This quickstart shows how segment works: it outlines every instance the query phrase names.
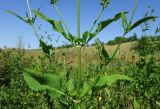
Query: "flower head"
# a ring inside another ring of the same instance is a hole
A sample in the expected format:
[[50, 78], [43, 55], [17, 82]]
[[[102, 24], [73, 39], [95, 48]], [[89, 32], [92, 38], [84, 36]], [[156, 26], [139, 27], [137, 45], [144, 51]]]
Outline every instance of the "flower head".
[[101, 3], [101, 4], [103, 7], [104, 8], [108, 7], [107, 6], [110, 2], [110, 0], [102, 0]]

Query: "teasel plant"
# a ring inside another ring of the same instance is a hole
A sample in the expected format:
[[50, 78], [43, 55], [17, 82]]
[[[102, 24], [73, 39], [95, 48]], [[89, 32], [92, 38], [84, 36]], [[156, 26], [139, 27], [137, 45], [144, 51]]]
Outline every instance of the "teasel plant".
[[[58, 102], [61, 107], [64, 107], [70, 109], [75, 108], [73, 109], [78, 109], [85, 108], [85, 103], [87, 103], [89, 99], [88, 99], [91, 95], [92, 94], [101, 90], [103, 90], [119, 80], [134, 82], [134, 79], [121, 74], [105, 75], [101, 76], [98, 74], [96, 78], [92, 78], [92, 82], [83, 81], [83, 80], [81, 72], [82, 71], [81, 64], [81, 48], [88, 44], [88, 42], [89, 42], [103, 30], [107, 27], [114, 22], [119, 21], [117, 20], [122, 19], [122, 26], [124, 30], [124, 34], [121, 36], [125, 37], [125, 35], [138, 26], [147, 21], [152, 20], [157, 18], [155, 16], [151, 16], [140, 19], [137, 21], [133, 23], [132, 20], [137, 7], [138, 1], [139, 0], [136, 0], [136, 3], [131, 16], [128, 23], [126, 16], [127, 12], [121, 12], [117, 14], [112, 18], [102, 21], [99, 22], [99, 20], [103, 13], [110, 3], [110, 0], [101, 0], [101, 10], [98, 15], [97, 17], [89, 29], [82, 34], [81, 33], [81, 29], [80, 8], [81, 0], [77, 0], [77, 36], [72, 34], [69, 29], [58, 7], [57, 6], [57, 2], [58, 4], [59, 0], [50, 0], [50, 4], [53, 5], [57, 12], [59, 17], [60, 17], [60, 20], [55, 20], [51, 19], [48, 17], [38, 9], [39, 10], [32, 10], [31, 8], [28, 0], [26, 0], [29, 12], [29, 14], [26, 14], [26, 18], [25, 19], [14, 12], [9, 10], [7, 10], [7, 12], [15, 16], [24, 22], [32, 27], [35, 34], [38, 40], [43, 51], [46, 55], [49, 58], [52, 54], [52, 47], [46, 44], [40, 37], [34, 25], [35, 21], [36, 21], [37, 17], [40, 18], [48, 23], [52, 25], [53, 30], [59, 33], [72, 44], [77, 48], [77, 55], [78, 53], [77, 60], [77, 66], [78, 64], [77, 73], [77, 78], [75, 79], [70, 78], [68, 79], [65, 77], [59, 75], [49, 74], [43, 74], [27, 69], [26, 68], [23, 74], [24, 78], [24, 79], [29, 87], [30, 88], [35, 91], [46, 91], [51, 98], [57, 102]], [[113, 60], [116, 54], [120, 47], [121, 43], [122, 42], [120, 42], [114, 52], [110, 55], [106, 53], [102, 52], [102, 54], [106, 58], [107, 64]], [[95, 27], [98, 22], [98, 26], [96, 28]], [[96, 30], [94, 32], [93, 29], [95, 29]], [[102, 49], [104, 49], [103, 46]]]

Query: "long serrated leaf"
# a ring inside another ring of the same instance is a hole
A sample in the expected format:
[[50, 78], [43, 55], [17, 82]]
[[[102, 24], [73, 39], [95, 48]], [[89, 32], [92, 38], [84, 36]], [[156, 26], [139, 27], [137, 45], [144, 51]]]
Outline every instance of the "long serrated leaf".
[[67, 36], [64, 30], [61, 22], [56, 20], [53, 20], [49, 18], [42, 13], [38, 11], [34, 10], [31, 11], [35, 12], [33, 13], [42, 19], [46, 21], [52, 25], [53, 29], [61, 34], [65, 37]]
[[61, 90], [61, 85], [62, 87], [61, 82], [62, 78], [58, 76], [49, 74], [37, 74], [30, 70], [25, 70], [24, 77], [24, 79], [29, 87], [33, 90], [38, 91], [42, 91], [47, 90], [48, 93], [51, 97], [56, 98], [62, 96], [60, 95], [65, 95]]
[[89, 34], [88, 30], [87, 32], [86, 30], [83, 34], [82, 39], [83, 39], [83, 43], [85, 43]]
[[133, 30], [134, 28], [140, 25], [145, 22], [151, 20], [153, 20], [158, 17], [152, 16], [148, 17], [146, 17], [139, 20], [134, 23], [129, 29], [129, 31]]
[[6, 10], [6, 12], [13, 15], [21, 20], [26, 23], [28, 22], [16, 13], [12, 11], [8, 10]]
[[127, 25], [127, 20], [124, 12], [121, 13], [122, 21], [122, 25], [125, 32], [127, 27], [128, 23]]
[[91, 89], [90, 85], [86, 84], [88, 83], [83, 83], [82, 90], [81, 91], [80, 98], [83, 98], [84, 96], [92, 93], [92, 89]]
[[70, 79], [65, 85], [67, 89], [67, 91], [68, 91], [71, 96], [75, 90], [75, 81], [72, 79]]
[[[99, 23], [97, 28], [95, 32], [93, 33], [89, 33], [89, 35], [90, 35], [88, 40], [86, 41], [88, 42], [93, 38], [105, 28], [113, 22], [114, 22], [121, 18], [121, 14], [122, 12], [119, 13], [114, 16], [114, 18], [108, 19], [104, 21], [102, 21]], [[128, 12], [123, 12], [125, 14]]]
[[30, 88], [33, 90], [38, 91], [42, 90], [41, 91], [48, 89], [46, 88], [49, 88], [45, 85], [42, 85], [35, 79], [26, 73], [24, 73], [23, 77], [24, 75], [24, 79], [29, 87]]
[[[114, 16], [114, 18], [103, 21], [101, 21], [98, 25], [97, 30], [96, 28], [96, 33], [99, 33], [101, 31], [110, 24], [115, 21], [116, 21], [121, 18], [121, 13], [123, 13], [121, 12], [117, 14]], [[123, 12], [124, 13], [126, 14], [128, 12]]]
[[113, 74], [113, 75], [101, 77], [97, 80], [96, 84], [92, 87], [93, 91], [103, 89], [108, 86], [112, 86], [111, 85], [119, 80], [123, 80], [132, 81], [132, 78], [128, 77], [124, 75], [118, 74]]

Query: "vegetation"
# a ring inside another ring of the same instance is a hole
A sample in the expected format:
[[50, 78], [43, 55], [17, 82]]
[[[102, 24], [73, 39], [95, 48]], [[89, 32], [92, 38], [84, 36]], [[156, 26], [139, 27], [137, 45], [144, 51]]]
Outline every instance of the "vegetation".
[[140, 54], [138, 55], [144, 56], [151, 55], [159, 53], [160, 49], [159, 45], [160, 43], [160, 36], [154, 36], [146, 37], [148, 36], [144, 36], [140, 39], [139, 39], [137, 43], [133, 48], [135, 50]]
[[[55, 8], [59, 16], [61, 21], [53, 20], [46, 16], [38, 10], [31, 10], [28, 0], [27, 1], [29, 12], [26, 19], [11, 11], [6, 11], [9, 13], [17, 17], [32, 27], [35, 34], [39, 42], [43, 52], [43, 54], [37, 58], [32, 57], [28, 57], [25, 55], [27, 51], [20, 49], [2, 49], [0, 52], [0, 79], [1, 83], [0, 98], [1, 108], [8, 109], [12, 108], [19, 109], [23, 108], [50, 109], [107, 109], [156, 109], [160, 108], [160, 72], [160, 62], [157, 61], [156, 54], [159, 51], [159, 37], [154, 38], [141, 38], [132, 49], [139, 53], [140, 58], [136, 61], [133, 53], [132, 61], [125, 61], [125, 54], [118, 60], [115, 58], [123, 42], [137, 40], [136, 35], [127, 39], [125, 37], [130, 31], [144, 23], [157, 18], [154, 16], [147, 16], [133, 23], [132, 20], [138, 4], [138, 0], [137, 0], [130, 19], [125, 18], [128, 12], [121, 12], [117, 14], [112, 18], [99, 22], [97, 28], [93, 31], [101, 15], [110, 3], [110, 0], [102, 0], [101, 3], [102, 8], [100, 12], [89, 30], [88, 30], [81, 35], [80, 20], [80, 0], [77, 0], [77, 36], [72, 34], [66, 24], [57, 6], [58, 0], [50, 0], [51, 3]], [[71, 61], [67, 61], [67, 54], [63, 50], [61, 59], [57, 58], [55, 50], [51, 45], [47, 45], [39, 35], [34, 25], [37, 17], [42, 19], [52, 25], [54, 31], [58, 32], [72, 44], [76, 49], [77, 67], [76, 65], [77, 70], [73, 70], [71, 64], [70, 66]], [[123, 33], [122, 37], [116, 37], [113, 44], [117, 44], [116, 49], [112, 49], [112, 54], [108, 52], [103, 44], [100, 40], [96, 40], [95, 44], [97, 50], [96, 57], [98, 60], [94, 64], [87, 61], [86, 68], [82, 68], [82, 51], [91, 39], [92, 39], [104, 29], [111, 24], [122, 18]], [[157, 44], [153, 46], [158, 48], [153, 50], [152, 46], [148, 46], [155, 41]], [[149, 58], [145, 55], [151, 54]], [[32, 14], [32, 13], [34, 13], [34, 18]], [[141, 47], [144, 45], [145, 43], [145, 47]], [[148, 43], [150, 39], [152, 40]]]
[[119, 42], [123, 43], [128, 42], [137, 41], [138, 39], [137, 35], [134, 33], [134, 35], [129, 37], [129, 38], [118, 36], [120, 37], [117, 37], [113, 40], [108, 41], [107, 44], [108, 45], [112, 45], [119, 44]]

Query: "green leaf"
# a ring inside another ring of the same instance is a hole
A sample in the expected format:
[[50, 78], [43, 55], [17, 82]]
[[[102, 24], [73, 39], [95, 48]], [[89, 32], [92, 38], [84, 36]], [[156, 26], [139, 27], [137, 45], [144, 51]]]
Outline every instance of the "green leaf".
[[69, 109], [69, 104], [67, 99], [64, 99], [64, 97], [62, 97], [56, 100], [58, 100], [58, 104], [59, 102], [61, 106], [67, 108], [65, 109]]
[[158, 27], [157, 26], [155, 33], [156, 34], [160, 32], [160, 28]]
[[114, 21], [116, 21], [121, 17], [121, 13], [118, 13], [114, 18], [106, 20], [107, 21], [101, 21], [98, 25], [97, 30], [96, 28], [96, 33], [97, 33], [103, 30], [103, 29]]
[[122, 21], [122, 25], [125, 32], [127, 28], [128, 23], [127, 25], [127, 20], [124, 12], [121, 13]]
[[134, 109], [140, 109], [140, 105], [139, 104], [136, 100], [135, 98], [133, 104], [134, 105]]
[[75, 38], [71, 33], [68, 33], [68, 36], [67, 34], [65, 38], [69, 40], [71, 42], [73, 42]]
[[6, 10], [6, 12], [13, 15], [21, 20], [26, 23], [28, 22], [20, 16], [14, 12], [9, 10]]
[[97, 80], [96, 81], [95, 85], [92, 87], [93, 91], [94, 91], [98, 90], [103, 89], [108, 86], [110, 86], [114, 83], [115, 83], [119, 80], [123, 80], [132, 81], [132, 78], [128, 77], [124, 75], [118, 74], [113, 74], [113, 75], [101, 77]]
[[80, 43], [83, 42], [83, 39], [79, 38], [80, 37], [75, 37], [74, 41], [75, 45], [76, 43]]
[[13, 15], [14, 16], [26, 23], [30, 25], [33, 25], [36, 19], [36, 16], [31, 18], [29, 17], [27, 13], [26, 14], [26, 18], [25, 19], [20, 16], [14, 12], [9, 10], [6, 11], [6, 12]]
[[[117, 14], [114, 16], [114, 18], [106, 20], [107, 21], [101, 21], [98, 25], [97, 30], [96, 28], [96, 33], [99, 33], [100, 32], [106, 27], [113, 22], [114, 22], [121, 18], [121, 13], [123, 12]], [[126, 14], [128, 12], [124, 12], [122, 13]]]
[[53, 29], [61, 34], [66, 38], [67, 38], [68, 40], [67, 35], [64, 30], [61, 22], [56, 20], [53, 20], [49, 18], [42, 13], [38, 11], [34, 10], [31, 11], [35, 12], [33, 13], [42, 19], [46, 21], [52, 25]]
[[[48, 87], [49, 86], [43, 85], [41, 85], [35, 78], [34, 79], [35, 75], [26, 73], [24, 73], [24, 79], [29, 87], [33, 90], [38, 91], [42, 90], [46, 90]], [[33, 76], [34, 76], [34, 77], [33, 78]]]
[[108, 53], [104, 46], [100, 41], [98, 38], [96, 41], [96, 47], [98, 50], [99, 56], [102, 62], [103, 62], [107, 65], [111, 60], [111, 58]]
[[97, 35], [96, 31], [95, 33], [89, 33], [89, 37], [87, 41], [87, 43], [93, 38]]
[[130, 31], [136, 27], [147, 21], [152, 20], [153, 20], [158, 17], [152, 16], [149, 17], [146, 17], [139, 20], [132, 25], [129, 29], [129, 31]]
[[47, 56], [51, 56], [53, 54], [52, 49], [53, 49], [52, 46], [48, 45], [45, 43], [40, 39], [39, 42], [40, 42], [40, 46], [41, 46], [43, 51]]
[[72, 79], [70, 79], [65, 85], [67, 89], [67, 90], [72, 97], [74, 95], [75, 87], [75, 81]]
[[[104, 21], [102, 21], [99, 23], [97, 28], [95, 32], [93, 33], [89, 33], [90, 37], [89, 35], [89, 38], [87, 42], [88, 42], [100, 32], [109, 25], [114, 22], [121, 18], [121, 14], [122, 12], [117, 14], [114, 16], [115, 17]], [[124, 12], [122, 13], [126, 14], [128, 12]]]
[[156, 103], [160, 108], [160, 102], [156, 101]]
[[96, 49], [98, 50], [99, 56], [102, 62], [106, 63], [107, 65], [110, 61], [110, 57], [104, 46], [100, 41], [98, 38], [96, 41], [95, 39], [96, 45]]
[[103, 55], [106, 59], [107, 61], [109, 59], [109, 55], [107, 51], [106, 51], [104, 47], [102, 49], [102, 53]]
[[65, 95], [61, 90], [62, 85], [61, 84], [62, 78], [58, 76], [49, 74], [37, 74], [30, 70], [25, 70], [24, 77], [24, 79], [29, 87], [30, 88], [33, 90], [38, 91], [42, 91], [46, 90], [51, 97], [56, 98], [62, 96], [60, 95]]
[[83, 83], [83, 85], [81, 91], [80, 98], [83, 98], [84, 96], [88, 94], [88, 95], [92, 93], [92, 89], [91, 89], [90, 85], [86, 84], [88, 83]]
[[88, 30], [87, 32], [86, 30], [83, 34], [82, 39], [84, 44], [85, 43], [86, 43], [87, 38], [89, 34]]

